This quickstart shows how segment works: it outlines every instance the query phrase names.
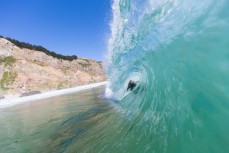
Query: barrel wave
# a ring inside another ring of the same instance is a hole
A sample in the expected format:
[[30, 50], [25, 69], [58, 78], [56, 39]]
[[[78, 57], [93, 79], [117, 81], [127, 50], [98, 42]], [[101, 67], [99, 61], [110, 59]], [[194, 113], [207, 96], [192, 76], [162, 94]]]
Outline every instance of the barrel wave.
[[[135, 152], [144, 152], [167, 153], [188, 152], [192, 153], [203, 152], [225, 153], [229, 152], [229, 134], [228, 130], [229, 124], [229, 26], [229, 2], [225, 0], [184, 0], [114, 0], [112, 7], [113, 9], [113, 20], [110, 25], [111, 29], [111, 35], [108, 43], [107, 70], [109, 85], [106, 90], [107, 96], [118, 112], [123, 120], [128, 120], [128, 124], [121, 122], [115, 129], [122, 133], [122, 138], [113, 143], [113, 149], [121, 149], [118, 151]], [[136, 84], [132, 91], [127, 91], [127, 87], [130, 80], [133, 80]]]

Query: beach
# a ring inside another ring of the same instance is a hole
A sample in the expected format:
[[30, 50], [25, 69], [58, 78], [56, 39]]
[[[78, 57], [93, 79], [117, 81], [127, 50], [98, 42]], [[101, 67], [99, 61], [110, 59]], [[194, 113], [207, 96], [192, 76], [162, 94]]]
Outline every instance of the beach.
[[48, 98], [62, 95], [69, 94], [85, 90], [94, 88], [108, 84], [107, 83], [106, 81], [104, 82], [95, 83], [86, 85], [79, 86], [72, 88], [57, 90], [47, 92], [39, 94], [23, 97], [17, 97], [9, 96], [9, 95], [4, 99], [0, 100], [0, 108], [4, 108], [20, 104], [27, 102], [31, 102], [33, 101], [40, 100]]

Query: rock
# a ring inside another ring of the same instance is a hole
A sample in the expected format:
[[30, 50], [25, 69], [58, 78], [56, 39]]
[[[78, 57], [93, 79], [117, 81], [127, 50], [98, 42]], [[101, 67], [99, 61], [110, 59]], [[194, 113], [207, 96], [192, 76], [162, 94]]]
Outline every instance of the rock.
[[38, 91], [32, 91], [30, 92], [21, 94], [20, 98], [21, 97], [29, 96], [39, 94], [42, 92]]
[[6, 99], [5, 98], [4, 96], [0, 96], [0, 100], [2, 99]]

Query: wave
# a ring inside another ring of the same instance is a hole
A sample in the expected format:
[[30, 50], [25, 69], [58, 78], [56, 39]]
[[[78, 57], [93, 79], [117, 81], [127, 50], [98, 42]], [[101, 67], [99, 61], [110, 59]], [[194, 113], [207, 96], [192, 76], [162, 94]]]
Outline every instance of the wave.
[[[215, 139], [215, 135], [207, 134], [205, 131], [216, 133], [220, 135], [227, 131], [222, 127], [225, 117], [229, 117], [228, 111], [229, 109], [229, 36], [229, 2], [225, 0], [205, 0], [201, 1], [193, 0], [163, 0], [159, 1], [153, 0], [115, 0], [112, 5], [113, 13], [113, 19], [111, 23], [111, 34], [108, 45], [107, 70], [109, 85], [107, 91], [108, 95], [125, 111], [126, 116], [134, 120], [134, 126], [144, 125], [150, 129], [149, 135], [159, 137], [154, 144], [158, 144], [159, 148], [165, 152], [172, 148], [173, 141], [178, 138], [181, 141], [188, 142], [194, 146], [202, 142]], [[126, 91], [127, 87], [130, 80], [134, 80], [138, 85], [132, 91]], [[197, 137], [201, 132], [206, 134], [204, 137]], [[229, 142], [229, 137], [225, 137], [224, 142]], [[216, 132], [212, 130], [217, 128], [222, 129]], [[212, 125], [211, 129], [207, 130], [209, 125]], [[219, 146], [218, 150], [225, 151]], [[205, 148], [207, 152], [209, 148]]]

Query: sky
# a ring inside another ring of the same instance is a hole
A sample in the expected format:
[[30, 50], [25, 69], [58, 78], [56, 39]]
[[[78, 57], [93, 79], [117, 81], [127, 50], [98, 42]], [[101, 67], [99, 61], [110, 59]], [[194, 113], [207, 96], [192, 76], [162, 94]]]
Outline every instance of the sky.
[[0, 35], [13, 38], [17, 40], [30, 43], [34, 45], [40, 45], [51, 51], [65, 55], [77, 55], [78, 57], [89, 58], [101, 61], [103, 61], [107, 51], [106, 48], [107, 39], [109, 38], [109, 25], [112, 16], [111, 9], [111, 0], [0, 0]]

